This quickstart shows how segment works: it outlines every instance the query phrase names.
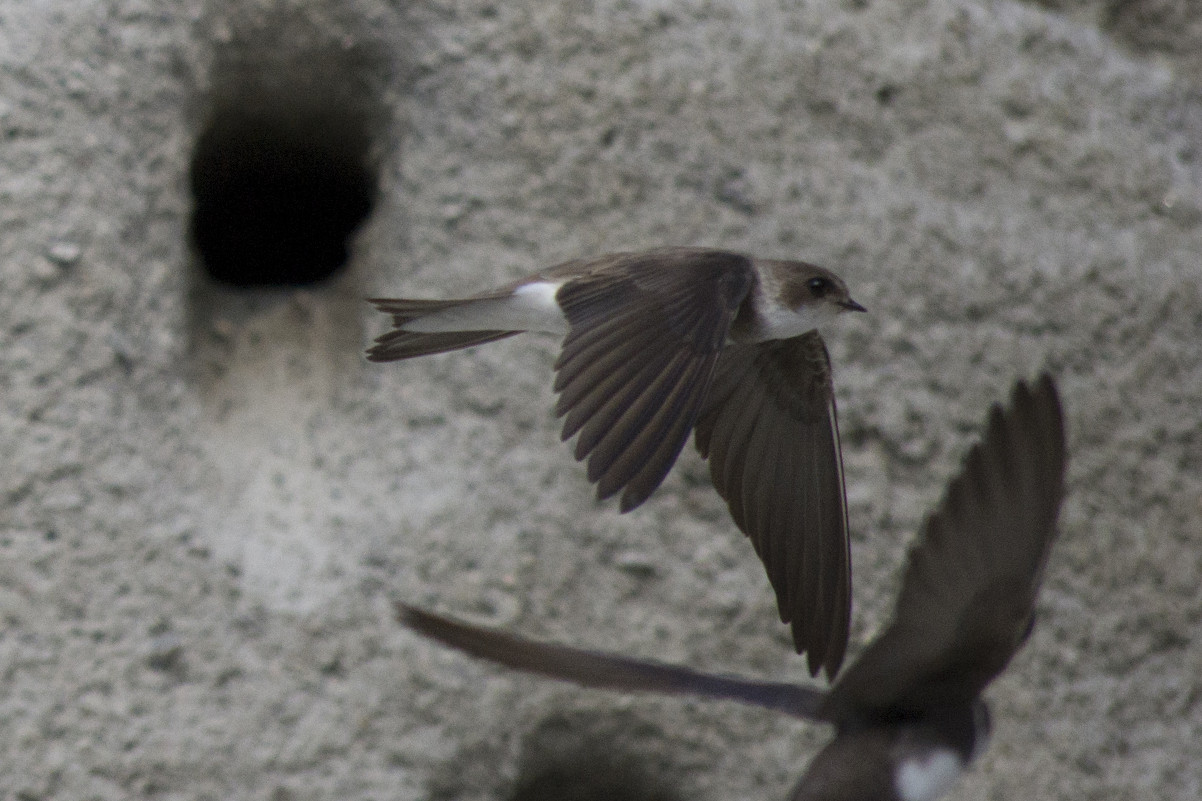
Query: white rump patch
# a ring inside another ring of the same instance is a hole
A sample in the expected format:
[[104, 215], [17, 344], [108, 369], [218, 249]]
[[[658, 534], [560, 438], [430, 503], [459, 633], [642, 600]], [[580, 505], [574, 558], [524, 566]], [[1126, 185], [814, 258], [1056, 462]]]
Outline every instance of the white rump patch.
[[965, 767], [962, 759], [954, 752], [948, 749], [937, 749], [924, 758], [906, 759], [899, 764], [894, 775], [894, 782], [898, 794], [903, 801], [933, 801], [948, 792]]
[[566, 319], [555, 298], [562, 282], [537, 281], [518, 287], [511, 296], [500, 298], [491, 298], [471, 301], [418, 318], [405, 324], [403, 330], [419, 333], [430, 333], [489, 330], [520, 331], [535, 331], [566, 334], [568, 328]]
[[533, 319], [542, 321], [540, 327], [534, 328], [528, 326], [526, 330], [541, 330], [567, 334], [567, 321], [556, 299], [557, 294], [564, 282], [539, 281], [519, 286], [512, 295], [512, 304], [515, 308], [524, 310]]

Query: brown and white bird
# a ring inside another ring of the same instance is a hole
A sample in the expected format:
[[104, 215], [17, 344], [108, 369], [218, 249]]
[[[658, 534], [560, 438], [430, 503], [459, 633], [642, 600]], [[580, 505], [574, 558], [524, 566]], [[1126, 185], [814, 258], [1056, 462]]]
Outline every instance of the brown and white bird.
[[796, 801], [929, 801], [942, 795], [985, 745], [990, 723], [982, 692], [1004, 669], [1032, 631], [1036, 597], [1054, 538], [1064, 487], [1066, 448], [1061, 407], [1053, 381], [1046, 374], [1032, 387], [1017, 383], [1008, 409], [992, 407], [984, 440], [970, 450], [961, 473], [951, 482], [939, 507], [927, 518], [920, 540], [912, 547], [892, 623], [860, 655], [830, 691], [706, 674], [680, 667], [532, 641], [398, 604], [399, 619], [413, 630], [472, 655], [514, 668], [592, 687], [632, 692], [677, 693], [743, 702], [835, 726], [835, 738], [815, 757], [790, 798]]
[[807, 652], [812, 675], [823, 668], [834, 677], [846, 649], [850, 612], [850, 566], [844, 481], [829, 356], [816, 327], [847, 311], [863, 311], [840, 278], [828, 270], [803, 262], [760, 259], [716, 249], [672, 248], [639, 253], [619, 253], [561, 264], [499, 289], [458, 300], [375, 299], [370, 302], [393, 317], [394, 329], [378, 338], [367, 358], [383, 362], [454, 350], [534, 330], [565, 335], [556, 369], [557, 415], [565, 417], [562, 439], [577, 436], [575, 452], [602, 500], [620, 492], [622, 512], [638, 507], [659, 486], [693, 431], [700, 454], [709, 459], [711, 478], [740, 529], [751, 539], [774, 587], [782, 622], [790, 623], [797, 652]]

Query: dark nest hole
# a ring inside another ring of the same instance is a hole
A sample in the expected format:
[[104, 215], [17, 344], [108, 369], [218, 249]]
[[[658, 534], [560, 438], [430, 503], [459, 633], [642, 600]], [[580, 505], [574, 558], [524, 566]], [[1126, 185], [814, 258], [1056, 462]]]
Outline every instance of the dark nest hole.
[[214, 110], [195, 145], [190, 171], [194, 208], [190, 232], [204, 272], [216, 283], [239, 288], [311, 285], [336, 275], [347, 261], [350, 237], [372, 210], [378, 179], [370, 158], [372, 139], [367, 115], [316, 94], [283, 91], [268, 97], [250, 95], [225, 102]]

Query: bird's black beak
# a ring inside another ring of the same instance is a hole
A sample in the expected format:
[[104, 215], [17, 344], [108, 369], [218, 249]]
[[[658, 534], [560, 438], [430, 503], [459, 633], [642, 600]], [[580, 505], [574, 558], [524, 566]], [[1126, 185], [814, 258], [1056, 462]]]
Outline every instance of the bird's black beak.
[[840, 302], [839, 305], [845, 310], [859, 312], [867, 312], [866, 308], [849, 297], [847, 301]]

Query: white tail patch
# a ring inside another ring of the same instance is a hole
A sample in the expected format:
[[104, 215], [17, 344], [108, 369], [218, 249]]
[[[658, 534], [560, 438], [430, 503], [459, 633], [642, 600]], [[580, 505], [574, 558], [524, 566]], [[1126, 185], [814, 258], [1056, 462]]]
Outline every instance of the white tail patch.
[[919, 758], [913, 758], [902, 760], [895, 771], [894, 782], [898, 796], [905, 801], [933, 801], [948, 792], [965, 767], [963, 760], [950, 749], [940, 748]]
[[404, 324], [403, 330], [419, 333], [433, 333], [492, 330], [507, 331], [537, 331], [561, 334], [566, 334], [568, 328], [566, 319], [555, 298], [562, 282], [539, 281], [519, 286], [509, 297], [469, 300], [459, 305], [427, 315]]

